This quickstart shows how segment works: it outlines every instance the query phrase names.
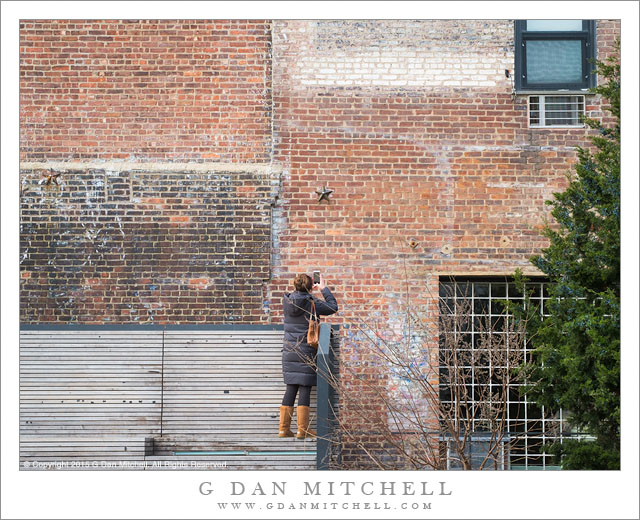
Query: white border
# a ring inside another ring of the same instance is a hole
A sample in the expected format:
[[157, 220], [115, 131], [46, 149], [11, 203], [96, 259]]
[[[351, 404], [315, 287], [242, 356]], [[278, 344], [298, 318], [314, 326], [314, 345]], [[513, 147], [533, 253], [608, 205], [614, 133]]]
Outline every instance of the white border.
[[[456, 518], [638, 518], [638, 229], [638, 2], [233, 2], [2, 2], [2, 288], [2, 518], [193, 518], [234, 517], [232, 511], [221, 512], [214, 507], [217, 498], [199, 496], [196, 488], [204, 480], [211, 480], [215, 488], [224, 489], [230, 480], [253, 481], [287, 480], [292, 486], [302, 480], [415, 480], [446, 481], [454, 492], [453, 500], [433, 499], [434, 509], [413, 517]], [[573, 18], [577, 9], [583, 18], [622, 19], [623, 125], [622, 257], [623, 261], [623, 355], [622, 472], [517, 472], [491, 473], [433, 472], [419, 473], [339, 472], [326, 474], [269, 472], [218, 473], [208, 472], [18, 472], [18, 463], [18, 153], [18, 19], [23, 18], [111, 18], [185, 18], [346, 19], [425, 19], [444, 18], [491, 19], [538, 18], [542, 6], [551, 7], [554, 18]], [[262, 510], [254, 516], [264, 518], [300, 517], [319, 518], [389, 518], [389, 511], [294, 511]], [[235, 517], [251, 517], [245, 512], [238, 512]]]

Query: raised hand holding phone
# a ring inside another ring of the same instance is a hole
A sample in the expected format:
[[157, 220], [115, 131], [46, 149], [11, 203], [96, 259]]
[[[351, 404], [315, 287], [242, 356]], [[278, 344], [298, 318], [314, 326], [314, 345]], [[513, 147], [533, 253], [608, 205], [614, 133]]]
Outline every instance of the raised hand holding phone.
[[317, 271], [313, 271], [312, 280], [313, 280], [313, 284], [312, 291], [325, 289], [326, 285], [324, 281], [324, 277], [321, 275], [320, 271], [316, 270]]

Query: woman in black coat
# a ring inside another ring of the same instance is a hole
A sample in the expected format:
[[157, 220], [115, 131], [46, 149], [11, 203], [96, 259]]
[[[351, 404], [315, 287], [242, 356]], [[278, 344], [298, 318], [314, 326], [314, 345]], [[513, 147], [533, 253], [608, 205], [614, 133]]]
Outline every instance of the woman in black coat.
[[[304, 274], [299, 274], [294, 281], [295, 292], [284, 295], [283, 301], [284, 319], [284, 338], [282, 364], [284, 381], [287, 386], [280, 409], [280, 418], [279, 437], [291, 437], [295, 435], [290, 431], [290, 427], [296, 395], [298, 396], [297, 421], [298, 425], [297, 438], [314, 437], [316, 432], [309, 430], [309, 411], [311, 387], [316, 385], [315, 363], [317, 351], [307, 343], [307, 333], [312, 313], [312, 301], [315, 305], [315, 312], [317, 316], [334, 314], [339, 309], [336, 300], [322, 278], [319, 284], [314, 285], [311, 276]], [[324, 300], [315, 297], [311, 294], [314, 289], [319, 289]]]

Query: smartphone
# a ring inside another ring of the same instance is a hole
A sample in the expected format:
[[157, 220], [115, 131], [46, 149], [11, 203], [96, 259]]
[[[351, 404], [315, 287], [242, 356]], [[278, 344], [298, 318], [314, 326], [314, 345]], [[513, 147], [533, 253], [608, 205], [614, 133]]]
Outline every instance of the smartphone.
[[320, 282], [320, 271], [313, 271], [313, 284], [319, 284]]

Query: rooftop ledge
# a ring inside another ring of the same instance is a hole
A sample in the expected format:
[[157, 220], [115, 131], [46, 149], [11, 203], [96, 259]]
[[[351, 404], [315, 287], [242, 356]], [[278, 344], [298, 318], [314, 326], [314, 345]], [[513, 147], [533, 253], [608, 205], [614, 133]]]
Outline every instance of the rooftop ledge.
[[279, 173], [283, 170], [281, 165], [269, 163], [230, 163], [208, 162], [147, 162], [113, 161], [87, 160], [89, 161], [66, 161], [20, 162], [20, 170], [28, 171], [39, 170], [74, 171], [95, 170], [116, 171], [138, 171], [164, 173], [198, 172], [202, 173], [213, 172], [242, 172], [265, 173]]

